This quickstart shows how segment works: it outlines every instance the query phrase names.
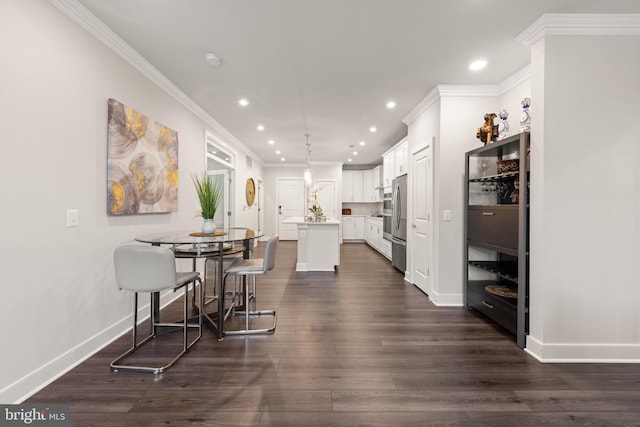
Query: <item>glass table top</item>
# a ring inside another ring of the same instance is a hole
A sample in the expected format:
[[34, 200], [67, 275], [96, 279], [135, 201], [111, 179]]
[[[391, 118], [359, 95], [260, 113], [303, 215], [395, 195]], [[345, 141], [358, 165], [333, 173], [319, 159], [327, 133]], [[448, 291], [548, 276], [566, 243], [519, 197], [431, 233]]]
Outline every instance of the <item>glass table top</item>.
[[135, 240], [139, 242], [154, 244], [187, 244], [210, 243], [218, 243], [237, 242], [251, 239], [260, 238], [264, 234], [259, 234], [253, 230], [248, 228], [243, 228], [235, 227], [222, 230], [225, 234], [217, 235], [202, 235], [193, 230], [171, 231], [154, 233], [137, 236]]

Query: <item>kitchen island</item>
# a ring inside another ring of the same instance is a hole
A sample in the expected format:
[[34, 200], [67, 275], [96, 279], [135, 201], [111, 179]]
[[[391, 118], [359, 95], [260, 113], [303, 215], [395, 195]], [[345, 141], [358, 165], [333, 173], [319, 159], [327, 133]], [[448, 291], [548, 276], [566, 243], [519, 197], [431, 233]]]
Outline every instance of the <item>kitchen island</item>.
[[296, 224], [298, 230], [296, 271], [335, 271], [340, 262], [340, 222], [333, 218], [328, 218], [327, 221], [319, 222], [306, 222], [303, 217], [293, 217], [283, 221], [285, 223]]

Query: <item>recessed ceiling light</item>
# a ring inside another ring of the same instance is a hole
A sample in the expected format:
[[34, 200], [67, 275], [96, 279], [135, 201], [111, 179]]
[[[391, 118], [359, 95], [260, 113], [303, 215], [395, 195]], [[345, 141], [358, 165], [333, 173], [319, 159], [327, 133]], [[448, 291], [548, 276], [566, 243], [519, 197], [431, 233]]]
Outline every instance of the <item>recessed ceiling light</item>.
[[259, 131], [264, 131], [265, 128], [264, 125], [260, 124], [258, 125], [257, 125], [256, 129]]
[[286, 160], [283, 156], [280, 160], [283, 162]]
[[359, 144], [361, 146], [365, 146], [366, 142], [365, 144], [365, 141], [360, 141]]
[[374, 126], [373, 126], [369, 128], [369, 130], [371, 133], [375, 133], [377, 130], [378, 129]]
[[350, 158], [347, 159], [348, 162], [352, 162], [352, 159]]
[[277, 154], [281, 154], [281, 151], [280, 150], [276, 150], [275, 154], [276, 153]]
[[388, 109], [392, 109], [396, 107], [396, 102], [392, 101], [388, 101], [386, 104], [386, 108]]
[[238, 102], [240, 105], [244, 107], [244, 106], [248, 106], [249, 105], [249, 101], [247, 99], [243, 98], [238, 101]]
[[272, 145], [276, 142], [275, 141], [271, 139], [271, 140], [268, 141], [269, 146], [270, 145]]
[[223, 59], [214, 53], [206, 53], [205, 55], [205, 59], [206, 63], [213, 66], [217, 66], [221, 65], [222, 60]]
[[357, 151], [353, 151], [352, 155], [353, 154], [355, 156], [359, 155], [358, 154], [358, 152]]
[[477, 71], [483, 69], [487, 66], [487, 61], [485, 60], [479, 60], [472, 62], [469, 66], [469, 70], [473, 71]]

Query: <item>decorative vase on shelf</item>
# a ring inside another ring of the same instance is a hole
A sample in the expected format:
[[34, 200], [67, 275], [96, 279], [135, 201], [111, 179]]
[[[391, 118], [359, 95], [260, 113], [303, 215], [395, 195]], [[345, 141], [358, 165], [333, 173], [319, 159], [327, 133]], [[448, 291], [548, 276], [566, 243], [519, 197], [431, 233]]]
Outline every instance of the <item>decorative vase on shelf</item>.
[[531, 99], [527, 97], [521, 101], [521, 103], [523, 110], [521, 113], [520, 123], [521, 127], [520, 128], [520, 132], [531, 131], [531, 118], [529, 109], [531, 104]]
[[201, 230], [203, 234], [213, 234], [216, 230], [216, 225], [213, 219], [204, 219], [203, 222]]
[[507, 120], [508, 116], [508, 114], [507, 110], [503, 109], [498, 113], [498, 115], [501, 120], [501, 121], [498, 126], [498, 130], [499, 134], [498, 139], [499, 140], [505, 139], [508, 135], [509, 129], [509, 125]]

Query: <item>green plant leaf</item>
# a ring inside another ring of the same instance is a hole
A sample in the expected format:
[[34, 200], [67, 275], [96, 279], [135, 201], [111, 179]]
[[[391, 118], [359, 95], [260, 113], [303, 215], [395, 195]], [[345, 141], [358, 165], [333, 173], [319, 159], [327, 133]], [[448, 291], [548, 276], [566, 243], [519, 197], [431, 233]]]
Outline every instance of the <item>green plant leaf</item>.
[[195, 186], [201, 209], [202, 210], [197, 214], [204, 219], [213, 219], [221, 201], [223, 196], [223, 180], [208, 176], [206, 172], [198, 174], [192, 174], [192, 180]]

